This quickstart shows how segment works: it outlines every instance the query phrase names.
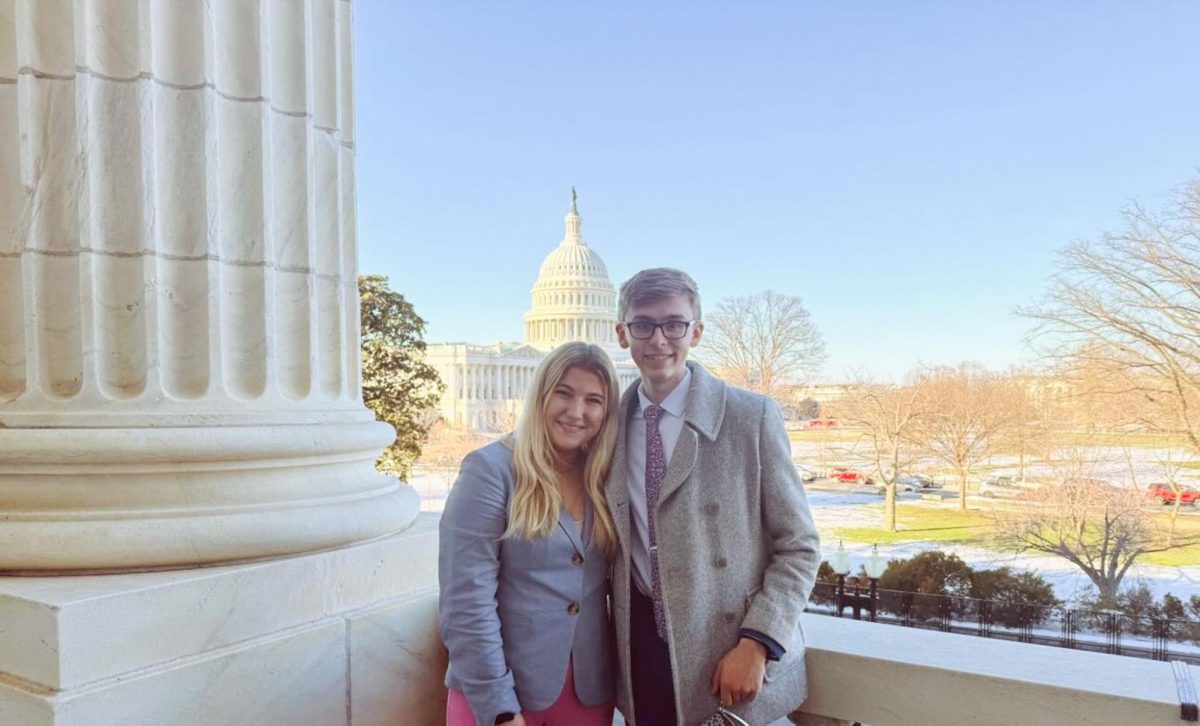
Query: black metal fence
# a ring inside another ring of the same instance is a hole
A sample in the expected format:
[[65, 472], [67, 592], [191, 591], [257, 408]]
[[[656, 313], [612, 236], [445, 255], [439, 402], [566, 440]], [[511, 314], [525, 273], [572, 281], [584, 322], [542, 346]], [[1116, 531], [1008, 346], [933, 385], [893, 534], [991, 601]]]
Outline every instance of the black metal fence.
[[837, 584], [817, 583], [807, 609], [811, 613], [863, 619], [883, 623], [1089, 651], [1161, 660], [1182, 660], [1200, 666], [1200, 622], [1133, 616], [1114, 610], [1088, 610], [879, 589], [873, 593], [864, 587], [847, 585], [839, 597]]

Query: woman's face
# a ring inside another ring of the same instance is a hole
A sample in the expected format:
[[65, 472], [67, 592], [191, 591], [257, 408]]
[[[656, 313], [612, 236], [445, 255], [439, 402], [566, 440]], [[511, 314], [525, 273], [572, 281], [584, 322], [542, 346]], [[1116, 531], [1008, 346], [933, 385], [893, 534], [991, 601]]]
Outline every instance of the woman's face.
[[570, 367], [551, 393], [546, 408], [545, 417], [552, 445], [559, 455], [574, 455], [600, 432], [606, 413], [605, 389], [599, 376], [592, 372], [581, 368]]

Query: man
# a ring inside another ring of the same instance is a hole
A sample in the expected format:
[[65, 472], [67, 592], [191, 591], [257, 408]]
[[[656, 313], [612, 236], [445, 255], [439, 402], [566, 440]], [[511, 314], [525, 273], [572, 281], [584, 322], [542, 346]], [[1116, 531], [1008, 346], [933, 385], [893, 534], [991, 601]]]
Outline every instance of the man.
[[796, 709], [806, 697], [804, 642], [798, 622], [812, 588], [819, 560], [818, 536], [795, 468], [779, 408], [770, 398], [729, 386], [686, 358], [703, 334], [698, 287], [682, 270], [658, 268], [640, 271], [620, 288], [617, 335], [639, 368], [642, 378], [623, 394], [618, 413], [621, 427], [607, 490], [622, 547], [613, 569], [613, 605], [620, 669], [617, 692], [618, 706], [634, 726], [690, 726], [706, 719], [721, 704], [756, 726], [776, 720]]

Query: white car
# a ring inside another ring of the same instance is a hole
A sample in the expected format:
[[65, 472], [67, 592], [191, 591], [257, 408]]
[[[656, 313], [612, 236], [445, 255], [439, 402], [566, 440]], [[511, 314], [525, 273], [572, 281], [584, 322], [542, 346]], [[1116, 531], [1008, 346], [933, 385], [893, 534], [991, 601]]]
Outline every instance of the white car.
[[1022, 496], [1026, 492], [1039, 488], [1040, 484], [1034, 481], [1023, 479], [1019, 479], [1009, 476], [996, 476], [985, 480], [980, 484], [979, 494], [986, 498], [1013, 498]]

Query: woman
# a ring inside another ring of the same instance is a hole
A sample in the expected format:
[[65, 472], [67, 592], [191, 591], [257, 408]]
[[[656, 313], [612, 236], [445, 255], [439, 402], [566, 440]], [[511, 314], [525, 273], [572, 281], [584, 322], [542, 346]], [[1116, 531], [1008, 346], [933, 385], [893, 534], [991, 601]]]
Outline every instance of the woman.
[[510, 724], [517, 726], [610, 726], [613, 718], [614, 685], [612, 642], [607, 606], [609, 560], [617, 546], [615, 530], [603, 493], [617, 432], [616, 409], [619, 394], [614, 367], [604, 350], [590, 344], [568, 343], [552, 351], [539, 367], [515, 433], [467, 455], [449, 496], [439, 529], [440, 629], [449, 652], [447, 726]]

